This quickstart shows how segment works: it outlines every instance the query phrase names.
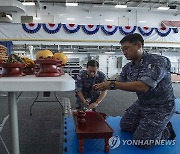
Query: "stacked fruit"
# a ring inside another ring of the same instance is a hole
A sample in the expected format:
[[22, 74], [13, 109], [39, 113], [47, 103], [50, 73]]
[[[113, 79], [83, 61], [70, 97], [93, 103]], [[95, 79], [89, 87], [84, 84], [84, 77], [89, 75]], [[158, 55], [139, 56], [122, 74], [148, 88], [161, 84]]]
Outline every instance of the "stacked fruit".
[[7, 48], [5, 46], [1, 45], [0, 46], [0, 59], [2, 60], [6, 60], [8, 58], [7, 53]]
[[25, 67], [34, 67], [35, 64], [34, 61], [29, 58], [25, 57], [22, 57], [22, 59], [24, 62], [25, 63]]
[[58, 60], [62, 61], [63, 66], [64, 65], [67, 63], [68, 57], [62, 52], [58, 52], [54, 54], [49, 50], [40, 50], [42, 51], [38, 51], [36, 55], [36, 60], [41, 59], [51, 59]]
[[10, 54], [12, 55], [9, 55], [7, 59], [3, 60], [3, 63], [19, 63], [24, 64], [24, 60], [22, 58], [15, 54]]

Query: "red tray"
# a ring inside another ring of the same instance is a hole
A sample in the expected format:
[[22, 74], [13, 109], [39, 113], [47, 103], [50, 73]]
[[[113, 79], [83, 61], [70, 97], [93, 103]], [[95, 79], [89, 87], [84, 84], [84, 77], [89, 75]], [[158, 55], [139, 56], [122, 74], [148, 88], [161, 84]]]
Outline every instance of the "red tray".
[[24, 76], [25, 75], [22, 70], [23, 67], [24, 69], [25, 65], [26, 64], [18, 63], [0, 63], [0, 67], [2, 67], [2, 76], [5, 77], [13, 77]]
[[37, 77], [52, 77], [61, 76], [62, 74], [63, 73], [58, 70], [59, 65], [63, 62], [59, 60], [49, 59], [38, 59], [40, 60], [36, 60], [35, 63], [38, 64], [39, 64], [40, 69], [36, 74]]
[[62, 61], [53, 59], [39, 59], [34, 61], [36, 62], [34, 63], [41, 64], [53, 64], [57, 65], [62, 63]]
[[35, 73], [35, 67], [33, 66], [28, 66], [23, 68], [23, 73], [27, 75], [34, 75]]

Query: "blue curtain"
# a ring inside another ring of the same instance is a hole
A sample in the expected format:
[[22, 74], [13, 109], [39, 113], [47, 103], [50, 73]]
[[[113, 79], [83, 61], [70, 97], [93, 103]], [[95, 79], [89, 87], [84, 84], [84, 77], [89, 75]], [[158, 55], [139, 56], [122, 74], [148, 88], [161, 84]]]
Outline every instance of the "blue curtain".
[[5, 46], [6, 48], [7, 46], [7, 54], [10, 55], [11, 53], [12, 48], [13, 44], [12, 41], [0, 41], [0, 44]]

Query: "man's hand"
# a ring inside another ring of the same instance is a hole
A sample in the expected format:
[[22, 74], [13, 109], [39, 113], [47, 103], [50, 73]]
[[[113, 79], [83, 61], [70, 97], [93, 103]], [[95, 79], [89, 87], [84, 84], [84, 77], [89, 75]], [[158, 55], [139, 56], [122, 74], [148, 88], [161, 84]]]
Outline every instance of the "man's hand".
[[87, 109], [92, 109], [98, 106], [98, 103], [97, 102], [93, 102], [95, 103], [91, 103], [88, 107], [87, 105]]
[[89, 104], [88, 100], [84, 100], [86, 101], [83, 101], [84, 106], [87, 107]]
[[95, 90], [102, 91], [109, 89], [110, 89], [110, 81], [107, 81], [93, 85], [93, 87]]

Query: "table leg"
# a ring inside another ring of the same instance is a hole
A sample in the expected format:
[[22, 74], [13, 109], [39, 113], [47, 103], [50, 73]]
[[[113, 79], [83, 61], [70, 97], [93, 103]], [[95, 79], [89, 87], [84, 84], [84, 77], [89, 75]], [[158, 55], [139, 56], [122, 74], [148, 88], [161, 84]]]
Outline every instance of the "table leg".
[[15, 154], [19, 154], [19, 140], [18, 125], [18, 118], [17, 109], [16, 92], [8, 92], [8, 97], [9, 113], [10, 123], [11, 133], [12, 149], [12, 153]]
[[105, 138], [105, 147], [104, 151], [107, 152], [109, 152], [109, 138]]
[[82, 153], [84, 152], [84, 139], [79, 139], [79, 152]]

